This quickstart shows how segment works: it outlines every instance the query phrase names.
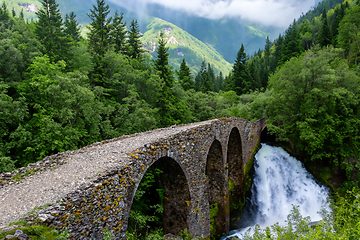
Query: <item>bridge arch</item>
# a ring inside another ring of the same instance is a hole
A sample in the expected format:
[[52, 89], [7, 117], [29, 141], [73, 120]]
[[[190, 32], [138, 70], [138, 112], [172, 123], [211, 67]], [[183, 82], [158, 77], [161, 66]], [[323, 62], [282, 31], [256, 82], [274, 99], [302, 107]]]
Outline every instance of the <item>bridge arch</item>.
[[229, 228], [228, 222], [229, 218], [228, 214], [229, 212], [228, 198], [226, 176], [226, 170], [224, 162], [223, 153], [223, 149], [220, 141], [215, 139], [210, 147], [207, 157], [206, 164], [206, 174], [208, 182], [208, 196], [209, 202], [210, 212], [216, 212], [216, 215], [211, 217], [213, 218], [210, 221], [211, 226], [210, 231], [211, 236], [220, 236], [224, 233], [228, 234]]
[[[175, 159], [167, 156], [164, 156], [155, 161], [152, 165], [150, 165], [142, 175], [138, 185], [133, 189], [132, 203], [133, 205], [135, 200], [134, 197], [141, 183], [149, 170], [159, 169], [161, 173], [156, 176], [160, 179], [157, 179], [159, 185], [156, 186], [151, 189], [146, 189], [145, 197], [152, 198], [158, 203], [162, 201], [163, 212], [162, 216], [163, 222], [163, 228], [164, 234], [170, 233], [176, 235], [182, 230], [186, 228], [189, 229], [189, 225], [190, 199], [190, 194], [188, 182], [185, 172]], [[164, 191], [161, 193], [156, 191], [156, 187], [157, 187]]]
[[244, 188], [244, 164], [243, 157], [241, 136], [238, 128], [234, 127], [231, 131], [228, 139], [227, 148], [227, 155], [228, 173], [229, 187], [229, 191], [230, 211], [231, 219], [238, 219], [241, 215], [241, 210], [240, 206], [243, 199], [244, 191], [243, 186]]

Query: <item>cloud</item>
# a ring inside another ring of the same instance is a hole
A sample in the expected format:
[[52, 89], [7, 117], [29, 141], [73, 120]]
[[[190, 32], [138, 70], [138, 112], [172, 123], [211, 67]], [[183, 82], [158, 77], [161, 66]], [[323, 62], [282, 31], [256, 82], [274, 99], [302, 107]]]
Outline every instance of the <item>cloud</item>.
[[158, 4], [171, 9], [184, 11], [190, 14], [211, 19], [219, 19], [225, 17], [230, 17], [239, 18], [268, 26], [285, 27], [289, 26], [293, 20], [298, 18], [302, 13], [306, 13], [311, 7], [315, 5], [315, 0], [306, 0], [302, 1], [296, 0], [109, 0], [112, 2], [132, 10], [141, 8], [146, 9], [146, 4]]

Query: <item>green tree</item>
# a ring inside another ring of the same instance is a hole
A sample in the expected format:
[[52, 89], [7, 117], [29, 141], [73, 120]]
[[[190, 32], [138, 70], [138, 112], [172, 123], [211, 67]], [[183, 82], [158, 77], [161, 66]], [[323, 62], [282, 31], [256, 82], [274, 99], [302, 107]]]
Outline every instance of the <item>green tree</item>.
[[296, 151], [304, 152], [311, 160], [331, 160], [336, 164], [339, 159], [356, 154], [353, 150], [359, 148], [359, 103], [360, 79], [353, 71], [349, 70], [348, 66], [340, 60], [340, 50], [328, 47], [321, 50], [310, 50], [304, 55], [298, 58], [294, 58], [287, 63], [271, 77], [269, 87], [271, 91], [271, 97], [268, 104], [269, 129], [283, 140], [288, 140]]
[[313, 44], [313, 41], [312, 28], [308, 19], [305, 19], [300, 25], [300, 34], [302, 41], [303, 48], [306, 50], [310, 49]]
[[195, 89], [196, 91], [200, 91], [201, 89], [201, 87], [203, 83], [203, 77], [206, 73], [207, 72], [207, 68], [205, 60], [203, 60], [199, 71], [195, 78]]
[[179, 70], [177, 73], [179, 80], [180, 83], [184, 90], [186, 91], [194, 88], [194, 82], [192, 79], [190, 69], [187, 65], [187, 64], [184, 58], [181, 64]]
[[23, 76], [24, 73], [36, 56], [40, 56], [44, 50], [43, 46], [40, 43], [29, 29], [25, 22], [21, 20], [17, 19], [11, 19], [11, 24], [7, 24], [8, 21], [4, 21], [0, 22], [0, 57], [0, 77], [8, 84], [10, 88], [11, 96], [13, 96], [16, 85], [22, 81], [24, 77]]
[[360, 42], [360, 20], [359, 16], [360, 12], [360, 6], [356, 5], [349, 10], [340, 23], [339, 27], [339, 31], [338, 40], [340, 46], [344, 49], [348, 56], [348, 63], [354, 61], [356, 66], [358, 61]]
[[71, 14], [66, 14], [65, 18], [64, 27], [64, 33], [71, 37], [74, 41], [79, 42], [81, 38], [80, 32], [80, 28], [76, 19], [76, 16], [74, 12], [69, 13]]
[[132, 20], [131, 24], [130, 25], [130, 29], [128, 35], [128, 51], [127, 49], [128, 56], [134, 59], [142, 60], [142, 52], [143, 54], [142, 44], [140, 40], [140, 33], [139, 26], [137, 20]]
[[20, 14], [20, 19], [23, 20], [24, 20], [24, 14], [23, 9], [22, 7]]
[[168, 126], [172, 124], [176, 124], [180, 123], [181, 119], [181, 111], [182, 113], [181, 105], [181, 101], [175, 97], [173, 89], [174, 82], [174, 78], [173, 73], [169, 64], [169, 59], [168, 49], [166, 46], [166, 42], [164, 38], [164, 34], [165, 33], [161, 32], [158, 44], [159, 44], [157, 51], [157, 57], [154, 61], [155, 67], [158, 72], [160, 77], [163, 81], [163, 85], [161, 90], [158, 102], [158, 107], [160, 110], [160, 122], [161, 126]]
[[338, 32], [339, 25], [342, 19], [345, 14], [345, 9], [344, 4], [341, 4], [340, 7], [335, 8], [334, 16], [335, 14], [335, 16], [332, 22], [331, 23], [330, 28], [332, 44], [335, 47], [339, 46], [338, 45], [337, 36], [338, 38], [339, 30]]
[[90, 143], [102, 139], [101, 135], [106, 124], [102, 120], [101, 115], [105, 112], [104, 107], [101, 103], [96, 100], [95, 95], [87, 84], [88, 80], [86, 76], [78, 72], [72, 73], [63, 73], [66, 67], [64, 60], [57, 63], [51, 63], [49, 58], [46, 56], [36, 58], [29, 68], [28, 78], [22, 82], [21, 88], [21, 94], [25, 96], [30, 115], [28, 120], [11, 133], [10, 137], [14, 159], [17, 160], [17, 166], [23, 166], [30, 162], [39, 160], [48, 155], [71, 149], [77, 149]]
[[15, 166], [15, 161], [11, 157], [10, 153], [11, 147], [11, 143], [10, 136], [13, 131], [18, 128], [20, 124], [28, 114], [28, 110], [23, 97], [17, 100], [13, 100], [7, 93], [9, 86], [0, 80], [0, 107], [1, 111], [0, 118], [0, 172], [10, 171], [14, 170]]
[[252, 84], [248, 73], [246, 70], [246, 62], [247, 62], [245, 50], [243, 44], [242, 44], [240, 49], [237, 54], [237, 57], [234, 64], [232, 72], [233, 73], [232, 77], [234, 83], [232, 91], [233, 90], [239, 95], [246, 93], [251, 89], [252, 89]]
[[280, 65], [281, 65], [292, 58], [292, 57], [296, 57], [300, 55], [303, 50], [301, 42], [300, 35], [298, 31], [296, 21], [294, 20], [293, 22], [286, 31], [284, 39], [282, 45], [282, 53], [279, 66]]
[[115, 52], [125, 54], [127, 46], [126, 45], [126, 36], [127, 32], [126, 27], [126, 23], [123, 23], [123, 13], [119, 14], [120, 13], [116, 10], [113, 20], [112, 25], [112, 29], [110, 35], [112, 40], [112, 44], [114, 45]]
[[89, 48], [92, 55], [92, 59], [94, 66], [93, 70], [90, 74], [91, 83], [96, 86], [107, 87], [107, 80], [105, 79], [104, 66], [103, 60], [105, 53], [109, 50], [110, 46], [110, 40], [109, 36], [111, 31], [111, 18], [106, 18], [110, 12], [109, 5], [106, 5], [104, 0], [97, 0], [97, 6], [93, 5], [93, 9], [90, 9], [90, 14], [88, 14], [91, 20], [90, 27], [90, 31], [88, 35], [89, 43]]
[[324, 9], [322, 15], [322, 26], [320, 30], [319, 37], [319, 43], [321, 47], [328, 46], [330, 43], [331, 45], [331, 37], [330, 28], [328, 24], [327, 16], [327, 12], [325, 8]]
[[71, 48], [71, 43], [70, 39], [66, 36], [62, 30], [63, 26], [61, 14], [59, 10], [59, 6], [55, 0], [44, 0], [41, 2], [42, 8], [36, 13], [38, 20], [36, 23], [36, 33], [39, 39], [44, 46], [46, 51], [45, 52], [49, 57], [51, 61], [56, 62], [60, 60], [68, 61], [71, 57], [71, 53], [70, 46]]

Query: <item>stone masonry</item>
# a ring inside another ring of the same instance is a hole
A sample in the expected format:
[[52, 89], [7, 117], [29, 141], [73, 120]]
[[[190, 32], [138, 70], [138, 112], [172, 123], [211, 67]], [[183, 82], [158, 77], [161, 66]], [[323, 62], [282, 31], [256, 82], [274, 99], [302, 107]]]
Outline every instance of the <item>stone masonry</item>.
[[[163, 181], [165, 191], [164, 208], [164, 232], [174, 234], [185, 228], [195, 237], [210, 237], [210, 221], [209, 210], [211, 204], [218, 203], [219, 211], [215, 219], [216, 230], [218, 234], [229, 232], [230, 211], [229, 196], [229, 178], [239, 191], [232, 194], [232, 198], [239, 198], [242, 194], [245, 167], [252, 157], [260, 139], [261, 132], [266, 124], [264, 120], [253, 122], [238, 118], [222, 118], [191, 125], [181, 125], [181, 131], [169, 136], [150, 141], [142, 146], [124, 154], [121, 158], [126, 158], [125, 164], [114, 165], [95, 178], [61, 197], [55, 205], [39, 212], [38, 217], [41, 221], [44, 221], [60, 230], [67, 228], [71, 234], [72, 239], [103, 239], [102, 230], [107, 229], [118, 239], [124, 238], [127, 228], [127, 222], [131, 208], [133, 197], [140, 182], [148, 168], [155, 164], [164, 170]], [[79, 150], [74, 154], [83, 154], [83, 151]]]

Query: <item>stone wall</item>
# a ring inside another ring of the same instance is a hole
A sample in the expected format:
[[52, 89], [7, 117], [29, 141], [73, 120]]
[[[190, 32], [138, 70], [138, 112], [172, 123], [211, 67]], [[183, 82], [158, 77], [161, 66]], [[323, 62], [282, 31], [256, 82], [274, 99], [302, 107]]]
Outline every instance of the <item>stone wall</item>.
[[[147, 169], [160, 159], [164, 168], [171, 169], [163, 176], [179, 180], [175, 184], [171, 184], [172, 180], [164, 180], [165, 190], [164, 211], [165, 233], [169, 232], [175, 234], [185, 226], [194, 237], [210, 237], [210, 229], [209, 202], [216, 202], [222, 207], [216, 222], [218, 233], [228, 231], [229, 221], [229, 198], [228, 189], [229, 171], [232, 179], [236, 179], [237, 185], [241, 185], [241, 175], [234, 172], [242, 171], [247, 163], [251, 158], [258, 143], [263, 125], [261, 121], [254, 123], [238, 118], [223, 118], [194, 128], [190, 128], [168, 138], [164, 138], [144, 145], [144, 147], [137, 149], [130, 153], [131, 159], [124, 168], [109, 169], [92, 182], [64, 196], [60, 202], [39, 213], [40, 219], [61, 230], [67, 228], [71, 234], [73, 239], [102, 239], [102, 231], [107, 228], [118, 240], [125, 235], [127, 228], [127, 223], [134, 195], [139, 184]], [[240, 149], [232, 150], [241, 142]], [[239, 168], [229, 170], [229, 164], [229, 160], [231, 168]], [[236, 135], [237, 131], [241, 138]]]

